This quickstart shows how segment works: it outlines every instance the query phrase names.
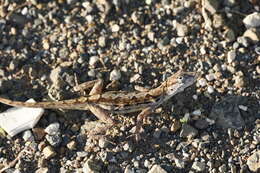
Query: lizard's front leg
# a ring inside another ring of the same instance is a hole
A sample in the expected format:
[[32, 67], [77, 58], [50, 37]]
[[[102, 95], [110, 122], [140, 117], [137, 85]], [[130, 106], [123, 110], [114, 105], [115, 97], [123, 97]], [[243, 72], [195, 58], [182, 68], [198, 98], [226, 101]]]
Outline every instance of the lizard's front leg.
[[[89, 104], [88, 107], [89, 110], [99, 119], [103, 122], [109, 125], [107, 126], [109, 127], [107, 127], [103, 129], [99, 129], [99, 131], [103, 131], [108, 128], [113, 127], [111, 126], [115, 124], [115, 121], [111, 118], [110, 113], [105, 110], [99, 106], [97, 105], [95, 105]], [[101, 94], [102, 92], [103, 86], [103, 82], [101, 79], [97, 81], [94, 85], [89, 94], [90, 95]]]
[[153, 112], [153, 107], [147, 107], [149, 108], [145, 108], [142, 112], [138, 114], [137, 119], [135, 133], [136, 141], [139, 141], [140, 139], [140, 131], [143, 124], [144, 119], [150, 114]]

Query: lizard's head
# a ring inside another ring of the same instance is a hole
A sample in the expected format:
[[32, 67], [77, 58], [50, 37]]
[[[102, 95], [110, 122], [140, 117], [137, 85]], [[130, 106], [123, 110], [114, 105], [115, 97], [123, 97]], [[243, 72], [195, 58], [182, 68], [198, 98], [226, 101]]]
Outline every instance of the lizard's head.
[[166, 93], [169, 95], [173, 95], [177, 93], [181, 92], [186, 88], [190, 86], [195, 82], [198, 77], [198, 73], [192, 72], [184, 72], [180, 70], [181, 71], [179, 71], [171, 76], [172, 77], [169, 77], [165, 83], [166, 85]]

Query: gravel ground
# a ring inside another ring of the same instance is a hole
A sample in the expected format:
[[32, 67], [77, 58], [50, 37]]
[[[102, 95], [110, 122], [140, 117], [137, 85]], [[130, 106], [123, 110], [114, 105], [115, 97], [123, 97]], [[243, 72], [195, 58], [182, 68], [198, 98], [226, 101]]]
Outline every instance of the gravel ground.
[[[12, 138], [1, 130], [0, 151], [0, 169], [5, 169], [7, 164], [17, 158], [17, 161], [5, 172], [45, 172], [95, 172], [153, 173], [176, 172], [207, 172], [214, 173], [221, 172], [242, 173], [260, 171], [260, 46], [260, 3], [256, 0], [186, 0], [144, 0], [99, 0], [85, 1], [67, 0], [47, 1], [29, 0], [25, 1], [11, 0], [2, 0], [0, 6], [0, 95], [15, 100], [25, 101], [30, 98], [40, 101], [74, 98], [85, 93], [75, 93], [72, 88], [80, 83], [99, 78], [104, 79], [106, 83], [115, 82], [107, 89], [133, 91], [135, 85], [147, 87], [156, 87], [171, 74], [180, 69], [188, 71], [199, 71], [202, 75], [196, 84], [167, 102], [147, 119], [142, 136], [142, 140], [138, 143], [129, 137], [135, 125], [136, 114], [113, 116], [122, 124], [107, 131], [105, 136], [90, 138], [87, 134], [90, 125], [98, 125], [97, 120], [90, 112], [77, 111], [47, 110], [34, 129], [26, 131]], [[0, 104], [0, 110], [3, 111], [10, 107]]]

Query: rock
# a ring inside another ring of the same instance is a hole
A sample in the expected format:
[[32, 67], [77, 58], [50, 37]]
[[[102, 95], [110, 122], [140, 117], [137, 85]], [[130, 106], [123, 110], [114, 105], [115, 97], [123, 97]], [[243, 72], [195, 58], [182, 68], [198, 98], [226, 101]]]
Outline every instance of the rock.
[[205, 78], [202, 78], [198, 80], [198, 84], [202, 87], [205, 87], [207, 84], [207, 82]]
[[50, 143], [49, 144], [55, 147], [59, 146], [60, 142], [61, 144], [62, 139], [60, 135], [61, 134], [56, 134], [54, 135], [47, 135], [45, 136], [46, 140]]
[[241, 88], [245, 86], [245, 84], [244, 77], [242, 76], [237, 75], [232, 79], [235, 81], [234, 86], [238, 88]]
[[205, 163], [196, 161], [192, 164], [192, 169], [193, 169], [198, 172], [200, 172], [204, 171], [206, 167]]
[[209, 85], [207, 88], [207, 92], [210, 94], [214, 93], [214, 90], [213, 86]]
[[48, 173], [49, 171], [50, 170], [46, 167], [42, 168], [40, 168], [35, 171], [35, 173]]
[[51, 146], [47, 146], [42, 150], [44, 151], [42, 151], [44, 156], [47, 160], [55, 156], [56, 154], [56, 153]]
[[156, 129], [153, 134], [153, 137], [157, 139], [159, 139], [162, 133], [162, 130], [160, 129]]
[[46, 133], [44, 129], [42, 128], [33, 128], [32, 130], [34, 135], [36, 139], [36, 140], [40, 140], [44, 138], [42, 137], [44, 137]]
[[258, 12], [254, 12], [254, 13], [247, 15], [243, 20], [243, 22], [247, 28], [258, 27], [260, 26], [260, 13]]
[[177, 168], [181, 168], [181, 169], [185, 168], [185, 161], [181, 159], [177, 158], [175, 158], [174, 161], [175, 163]]
[[189, 138], [195, 138], [193, 137], [197, 136], [198, 132], [198, 130], [189, 125], [185, 123], [185, 124], [182, 125], [182, 129], [180, 133], [180, 137]]
[[179, 120], [175, 119], [174, 119], [170, 129], [170, 131], [175, 132], [177, 131], [181, 128], [181, 124]]
[[224, 24], [224, 20], [222, 16], [218, 14], [214, 14], [213, 17], [213, 25], [215, 28], [219, 28], [223, 26]]
[[216, 13], [219, 6], [220, 2], [219, 0], [203, 0], [202, 2], [202, 6], [212, 14]]
[[200, 118], [202, 119], [197, 120], [195, 123], [195, 127], [199, 129], [205, 129], [209, 126], [209, 122], [204, 119]]
[[247, 160], [247, 164], [250, 170], [254, 172], [260, 171], [260, 150], [258, 151], [257, 151], [250, 156]]
[[108, 140], [104, 137], [101, 137], [98, 142], [99, 147], [102, 148], [106, 148], [109, 144]]
[[100, 172], [102, 168], [102, 166], [96, 161], [89, 159], [84, 163], [83, 168], [83, 173], [100, 173]]
[[77, 143], [73, 140], [71, 141], [66, 145], [68, 149], [73, 150], [75, 150], [77, 145]]
[[210, 114], [210, 118], [214, 120], [215, 120], [217, 126], [219, 126], [226, 129], [229, 128], [241, 129], [245, 124], [245, 123], [240, 113], [238, 106], [239, 105], [243, 104], [245, 101], [245, 97], [237, 96], [230, 96], [226, 98], [225, 98], [221, 101], [215, 104], [212, 109]]
[[58, 68], [53, 69], [50, 74], [50, 77], [49, 75], [51, 82], [52, 80], [53, 85], [54, 84], [60, 83], [58, 81], [60, 80], [60, 76], [62, 69], [61, 67], [56, 67]]
[[196, 109], [198, 110], [194, 110], [192, 113], [192, 115], [199, 116], [203, 115], [202, 114], [202, 113], [200, 109]]
[[89, 65], [95, 67], [99, 60], [99, 57], [97, 56], [91, 56], [89, 60]]
[[99, 36], [98, 43], [100, 47], [105, 47], [106, 45], [106, 37], [102, 36], [100, 38]]
[[174, 28], [176, 28], [177, 34], [179, 37], [183, 37], [187, 35], [189, 31], [187, 26], [179, 23], [175, 20], [174, 19], [173, 24]]
[[237, 40], [237, 42], [245, 47], [248, 47], [250, 45], [250, 41], [248, 37], [240, 36], [242, 37], [238, 37]]
[[120, 29], [119, 25], [115, 24], [111, 26], [111, 31], [114, 32], [118, 32]]
[[112, 71], [111, 70], [110, 77], [110, 81], [119, 80], [121, 77], [121, 72], [119, 70], [115, 69]]
[[254, 42], [258, 42], [260, 39], [260, 29], [253, 28], [249, 28], [251, 29], [247, 29], [244, 33], [243, 36], [248, 38], [252, 40]]
[[219, 172], [227, 172], [227, 168], [225, 164], [222, 165], [218, 168]]
[[224, 31], [224, 36], [228, 42], [231, 42], [235, 41], [236, 37], [235, 33], [232, 29], [228, 28]]
[[212, 73], [209, 74], [205, 76], [208, 81], [213, 81], [215, 79], [215, 75]]
[[58, 123], [53, 123], [51, 124], [45, 128], [45, 132], [50, 135], [54, 135], [58, 133], [59, 131], [60, 124]]
[[125, 169], [124, 172], [125, 173], [135, 173], [134, 169], [132, 168], [128, 165]]
[[228, 52], [227, 55], [227, 59], [228, 63], [231, 63], [235, 60], [236, 56], [236, 51], [234, 50], [232, 50]]
[[33, 136], [31, 131], [30, 130], [26, 130], [23, 134], [23, 137], [24, 141], [34, 141], [34, 136]]
[[147, 172], [150, 173], [167, 173], [167, 171], [166, 171], [159, 165], [153, 165], [153, 167]]

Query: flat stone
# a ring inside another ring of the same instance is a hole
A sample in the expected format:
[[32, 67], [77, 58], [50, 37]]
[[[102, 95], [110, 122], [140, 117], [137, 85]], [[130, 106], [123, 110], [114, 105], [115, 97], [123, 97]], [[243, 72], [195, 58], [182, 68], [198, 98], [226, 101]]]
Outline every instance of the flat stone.
[[159, 165], [153, 165], [153, 167], [147, 172], [150, 173], [167, 173], [167, 171], [166, 171]]
[[51, 124], [45, 128], [45, 132], [50, 135], [54, 135], [58, 133], [59, 131], [60, 124], [58, 123], [53, 123]]
[[227, 55], [227, 59], [228, 63], [231, 63], [235, 60], [236, 56], [236, 51], [234, 50], [232, 50], [228, 52]]
[[35, 173], [48, 173], [49, 171], [50, 170], [46, 167], [42, 168], [37, 169]]
[[250, 170], [254, 172], [260, 171], [260, 150], [256, 152], [251, 155], [247, 160], [247, 164]]
[[84, 163], [83, 168], [83, 173], [100, 173], [100, 172], [102, 168], [102, 166], [97, 162], [93, 160], [89, 159]]
[[118, 80], [121, 78], [121, 72], [119, 70], [115, 69], [114, 70], [110, 72], [110, 79], [111, 81]]
[[219, 126], [225, 129], [230, 128], [241, 129], [245, 124], [245, 123], [242, 117], [239, 109], [238, 106], [239, 105], [243, 104], [246, 100], [246, 98], [245, 97], [237, 96], [230, 96], [226, 98], [225, 98], [221, 101], [215, 104], [212, 109], [209, 117], [215, 121], [217, 126]]
[[258, 12], [254, 12], [254, 13], [247, 15], [243, 20], [243, 22], [247, 28], [258, 27], [260, 26], [260, 13]]
[[179, 23], [175, 20], [173, 22], [174, 27], [176, 28], [177, 34], [179, 37], [183, 37], [187, 35], [189, 31], [187, 26]]
[[47, 146], [42, 150], [44, 151], [42, 151], [44, 156], [47, 160], [55, 156], [56, 154], [56, 153], [51, 146]]
[[184, 125], [183, 123], [182, 129], [180, 133], [180, 137], [189, 138], [195, 138], [193, 137], [197, 136], [198, 132], [198, 130], [191, 126], [185, 123]]
[[200, 172], [204, 171], [206, 167], [205, 164], [206, 163], [195, 161], [192, 165], [192, 169], [196, 170], [196, 171]]
[[203, 0], [202, 3], [203, 7], [207, 10], [212, 14], [216, 13], [219, 6], [220, 2], [219, 0]]
[[253, 28], [249, 28], [251, 29], [247, 29], [244, 33], [243, 36], [248, 38], [254, 42], [258, 42], [260, 39], [260, 29]]

